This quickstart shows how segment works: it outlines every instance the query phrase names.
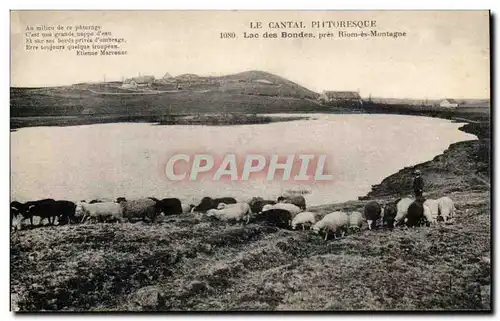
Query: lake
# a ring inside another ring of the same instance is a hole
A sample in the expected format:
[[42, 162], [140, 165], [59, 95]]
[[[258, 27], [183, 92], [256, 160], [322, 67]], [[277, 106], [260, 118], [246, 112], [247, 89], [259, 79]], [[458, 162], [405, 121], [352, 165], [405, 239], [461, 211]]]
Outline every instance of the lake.
[[[304, 120], [257, 125], [218, 126], [180, 125], [163, 126], [141, 123], [102, 124], [66, 127], [41, 127], [23, 128], [11, 133], [11, 188], [12, 200], [23, 201], [46, 198], [74, 200], [113, 199], [119, 196], [130, 198], [154, 196], [158, 198], [177, 197], [183, 201], [196, 204], [202, 197], [232, 196], [240, 200], [246, 200], [255, 195], [273, 199], [288, 190], [302, 190], [310, 192], [305, 196], [309, 206], [355, 199], [369, 192], [372, 185], [405, 167], [430, 160], [448, 148], [451, 143], [473, 139], [477, 137], [457, 130], [462, 124], [442, 119], [416, 116], [352, 114], [344, 115], [308, 114], [314, 120]], [[227, 153], [256, 153], [285, 155], [312, 152], [328, 155], [327, 164], [329, 170], [334, 177], [332, 181], [312, 184], [254, 179], [246, 182], [236, 181], [168, 181], [165, 172], [165, 165], [170, 156], [178, 152], [191, 153], [205, 152], [223, 156]]]

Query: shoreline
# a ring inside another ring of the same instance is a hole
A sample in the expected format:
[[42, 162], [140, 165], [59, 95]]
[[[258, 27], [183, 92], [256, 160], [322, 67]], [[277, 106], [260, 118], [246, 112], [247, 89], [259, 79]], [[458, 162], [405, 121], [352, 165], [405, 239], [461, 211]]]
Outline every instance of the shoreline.
[[[364, 200], [392, 196], [405, 196], [412, 193], [411, 185], [412, 175], [413, 171], [418, 169], [422, 172], [426, 181], [425, 173], [430, 171], [434, 173], [434, 177], [427, 179], [434, 189], [439, 187], [439, 170], [446, 172], [452, 169], [454, 175], [466, 177], [467, 175], [469, 181], [479, 181], [471, 184], [472, 189], [477, 185], [481, 186], [487, 184], [489, 190], [490, 172], [490, 124], [485, 122], [474, 123], [470, 122], [458, 128], [460, 131], [476, 135], [477, 139], [458, 142], [451, 144], [443, 153], [436, 155], [433, 159], [411, 166], [404, 167], [395, 173], [384, 178], [379, 184], [373, 185], [371, 190], [367, 195], [361, 196], [357, 199]], [[456, 186], [451, 190], [463, 190], [463, 187]], [[476, 168], [476, 172], [470, 171]], [[446, 162], [446, 166], [441, 166]]]
[[217, 113], [211, 114], [201, 114], [191, 115], [187, 114], [165, 115], [109, 115], [87, 116], [44, 116], [22, 117], [10, 117], [10, 131], [12, 132], [22, 128], [37, 127], [62, 127], [88, 125], [103, 124], [132, 123], [147, 123], [158, 126], [179, 125], [223, 126], [252, 125], [291, 121], [308, 119], [308, 117], [286, 117], [236, 113], [229, 113], [225, 114]]
[[[414, 116], [421, 116], [446, 119], [453, 121], [475, 123], [490, 122], [490, 106], [463, 106], [453, 109], [405, 104], [385, 104], [366, 101], [360, 106], [346, 107], [321, 104], [315, 101], [315, 106], [291, 108], [284, 110], [273, 105], [268, 108], [255, 108], [250, 105], [243, 109], [234, 107], [232, 111], [209, 111], [185, 109], [175, 109], [153, 110], [149, 112], [140, 111], [136, 108], [128, 107], [124, 110], [118, 108], [101, 111], [96, 111], [92, 108], [88, 107], [80, 113], [68, 112], [56, 112], [45, 114], [16, 111], [11, 107], [10, 125], [11, 131], [19, 128], [41, 126], [72, 126], [107, 123], [155, 123], [161, 125], [175, 125], [179, 124], [198, 125], [227, 125], [250, 124], [263, 124], [275, 122], [294, 120], [278, 116], [280, 114], [349, 114], [390, 114]], [[283, 101], [288, 97], [282, 97]]]

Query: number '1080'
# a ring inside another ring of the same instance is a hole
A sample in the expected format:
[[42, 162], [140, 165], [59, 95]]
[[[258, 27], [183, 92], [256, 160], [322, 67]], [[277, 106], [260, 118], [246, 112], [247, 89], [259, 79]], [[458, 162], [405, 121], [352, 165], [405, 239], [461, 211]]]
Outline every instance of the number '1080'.
[[220, 38], [225, 39], [229, 39], [236, 38], [236, 34], [233, 32], [221, 32], [220, 34]]

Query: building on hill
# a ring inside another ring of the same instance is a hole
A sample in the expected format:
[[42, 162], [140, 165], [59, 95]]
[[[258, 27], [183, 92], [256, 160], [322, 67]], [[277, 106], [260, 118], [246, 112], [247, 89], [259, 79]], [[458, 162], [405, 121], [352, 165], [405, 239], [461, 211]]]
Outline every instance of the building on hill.
[[440, 107], [449, 108], [457, 108], [459, 105], [457, 101], [453, 99], [446, 99], [442, 101], [441, 101], [439, 105]]
[[358, 92], [348, 91], [323, 91], [320, 95], [319, 100], [323, 103], [327, 105], [331, 105], [345, 107], [359, 107], [363, 105], [363, 101]]

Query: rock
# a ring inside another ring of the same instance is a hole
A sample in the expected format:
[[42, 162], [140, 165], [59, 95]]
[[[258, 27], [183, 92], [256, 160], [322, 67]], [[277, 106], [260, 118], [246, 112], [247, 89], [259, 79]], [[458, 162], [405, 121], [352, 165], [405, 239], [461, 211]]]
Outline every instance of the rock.
[[141, 288], [134, 293], [132, 297], [132, 302], [137, 305], [143, 310], [154, 310], [159, 308], [163, 306], [165, 299], [163, 294], [160, 289], [154, 286], [148, 286]]
[[206, 283], [204, 282], [198, 281], [194, 281], [190, 283], [188, 288], [190, 293], [201, 293], [208, 290], [208, 287]]

